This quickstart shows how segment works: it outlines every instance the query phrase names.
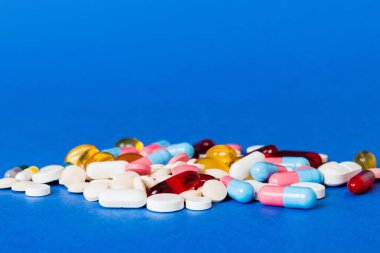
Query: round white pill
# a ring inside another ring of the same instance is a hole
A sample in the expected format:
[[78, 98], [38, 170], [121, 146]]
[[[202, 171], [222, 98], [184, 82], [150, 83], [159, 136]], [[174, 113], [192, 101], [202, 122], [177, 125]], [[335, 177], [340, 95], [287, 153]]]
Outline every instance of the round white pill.
[[98, 181], [94, 183], [92, 182], [84, 189], [83, 194], [86, 200], [89, 201], [97, 201], [100, 193], [108, 189], [109, 185], [109, 183], [107, 182], [101, 182], [99, 179]]
[[185, 199], [192, 197], [201, 197], [202, 195], [200, 191], [194, 190], [190, 190], [183, 192], [179, 195], [181, 196]]
[[67, 185], [66, 185], [68, 189], [68, 192], [75, 193], [83, 193], [84, 189], [90, 184], [87, 182], [73, 182], [75, 183], [71, 183]]
[[128, 163], [125, 161], [120, 161], [122, 160], [118, 161], [110, 161], [96, 162], [90, 163], [87, 167], [86, 172], [89, 177], [93, 179], [99, 179], [112, 178], [114, 175], [123, 174]]
[[205, 172], [205, 174], [212, 176], [218, 179], [219, 179], [225, 176], [229, 176], [229, 175], [226, 171], [219, 169], [207, 169]]
[[202, 188], [202, 195], [209, 198], [214, 202], [218, 202], [222, 201], [226, 198], [227, 194], [227, 190], [223, 183], [217, 180], [209, 180], [205, 182]]
[[151, 211], [158, 212], [173, 212], [181, 210], [184, 208], [184, 199], [180, 195], [168, 193], [164, 193], [162, 194], [158, 194], [149, 196], [147, 200], [147, 209]]
[[20, 172], [15, 176], [16, 181], [17, 180], [20, 181], [28, 181], [32, 180], [33, 172], [29, 170], [24, 170]]
[[62, 173], [59, 182], [60, 184], [65, 185], [77, 182], [85, 182], [86, 178], [86, 174], [85, 170], [78, 166], [74, 165], [70, 165], [65, 168]]
[[33, 183], [25, 188], [25, 193], [27, 196], [36, 197], [46, 196], [50, 194], [50, 186], [46, 184]]
[[1, 179], [0, 180], [0, 189], [4, 189], [11, 188], [12, 184], [16, 182], [16, 179], [14, 178], [3, 178]]
[[58, 180], [59, 180], [60, 177], [62, 172], [64, 169], [64, 167], [60, 165], [48, 165], [50, 166], [46, 166], [40, 169], [40, 171], [34, 174], [33, 174], [32, 178], [33, 182], [41, 184], [52, 182]]
[[206, 210], [211, 208], [212, 206], [212, 200], [206, 197], [190, 197], [186, 199], [186, 208], [190, 210]]
[[31, 185], [32, 184], [34, 183], [31, 181], [18, 181], [12, 184], [12, 188], [10, 188], [14, 191], [20, 192], [24, 192], [27, 186]]
[[130, 189], [119, 189], [117, 190], [106, 190], [100, 193], [99, 196], [99, 204], [104, 207], [111, 208], [138, 208], [142, 207], [146, 204], [147, 198], [146, 193], [142, 191], [138, 190]]
[[320, 199], [325, 197], [325, 186], [321, 184], [310, 182], [300, 182], [302, 183], [297, 183], [290, 185], [292, 186], [305, 187], [310, 188], [316, 193], [317, 197], [317, 199]]

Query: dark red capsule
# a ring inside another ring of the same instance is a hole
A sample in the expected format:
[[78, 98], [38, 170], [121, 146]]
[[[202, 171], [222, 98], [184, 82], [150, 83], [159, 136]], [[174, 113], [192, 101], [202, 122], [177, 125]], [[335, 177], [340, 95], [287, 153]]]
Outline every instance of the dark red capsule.
[[212, 147], [216, 145], [215, 144], [213, 140], [209, 139], [205, 139], [198, 142], [193, 145], [194, 149], [194, 158], [199, 158], [199, 155], [204, 154]]
[[371, 188], [375, 181], [375, 175], [372, 171], [366, 170], [364, 170], [352, 177], [348, 182], [347, 187], [350, 192], [354, 194], [360, 194], [366, 192]]
[[200, 179], [200, 175], [196, 172], [192, 171], [186, 171], [181, 173], [180, 173], [169, 178], [168, 179], [161, 182], [154, 186], [149, 190], [148, 195], [152, 195], [162, 193], [170, 193], [179, 194], [183, 192], [191, 189], [198, 183]]
[[257, 149], [250, 152], [245, 155], [246, 156], [252, 153], [257, 151], [262, 153], [266, 156], [264, 157], [271, 157], [276, 156], [276, 155], [278, 151], [277, 147], [274, 145], [266, 145], [262, 147]]
[[302, 151], [298, 151], [280, 150], [282, 151], [278, 151], [275, 156], [278, 157], [302, 157], [306, 158], [309, 162], [311, 167], [316, 168], [318, 168], [321, 164], [322, 166], [322, 160], [319, 154], [314, 152]]
[[204, 174], [200, 174], [200, 179], [198, 183], [193, 187], [196, 189], [197, 189], [202, 186], [203, 186], [204, 183], [209, 180], [216, 179], [216, 178], [210, 175]]

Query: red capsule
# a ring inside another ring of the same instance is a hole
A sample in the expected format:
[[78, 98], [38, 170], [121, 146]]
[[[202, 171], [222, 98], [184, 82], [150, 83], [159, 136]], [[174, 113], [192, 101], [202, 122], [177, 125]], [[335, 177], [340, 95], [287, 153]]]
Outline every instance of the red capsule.
[[366, 170], [364, 170], [352, 177], [348, 182], [347, 187], [350, 192], [354, 194], [359, 194], [363, 193], [367, 191], [371, 188], [375, 181], [375, 175], [372, 171]]
[[200, 174], [200, 179], [198, 183], [193, 187], [196, 189], [197, 189], [202, 186], [203, 186], [205, 182], [209, 180], [216, 179], [216, 178], [210, 175], [204, 174]]
[[152, 195], [162, 193], [170, 193], [179, 194], [185, 191], [192, 189], [199, 182], [200, 178], [199, 174], [196, 172], [190, 171], [186, 171], [179, 174], [173, 176], [164, 181], [161, 182], [154, 186], [149, 190], [148, 195]]
[[280, 150], [282, 151], [278, 151], [275, 156], [278, 157], [302, 157], [306, 158], [309, 162], [311, 167], [316, 168], [318, 168], [321, 164], [322, 166], [322, 160], [319, 154], [314, 152], [296, 151]]
[[216, 145], [215, 144], [213, 140], [209, 139], [205, 139], [198, 142], [193, 145], [194, 149], [194, 158], [199, 158], [199, 155], [204, 154], [212, 147]]
[[257, 149], [250, 152], [245, 155], [246, 156], [252, 153], [257, 151], [262, 153], [266, 156], [264, 157], [271, 157], [276, 156], [276, 155], [278, 151], [277, 147], [274, 145], [267, 145]]

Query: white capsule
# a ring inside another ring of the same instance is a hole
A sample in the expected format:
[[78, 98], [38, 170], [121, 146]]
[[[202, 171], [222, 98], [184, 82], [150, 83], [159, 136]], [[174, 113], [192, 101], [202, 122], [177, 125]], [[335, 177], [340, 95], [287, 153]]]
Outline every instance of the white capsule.
[[111, 189], [133, 189], [134, 187], [134, 183], [133, 185], [134, 179], [134, 178], [139, 177], [139, 174], [133, 171], [129, 171], [124, 174], [115, 175], [112, 180], [111, 187]]
[[203, 173], [211, 176], [212, 176], [218, 179], [219, 179], [225, 176], [229, 176], [229, 175], [226, 171], [219, 169], [208, 169]]
[[190, 197], [186, 199], [186, 208], [190, 210], [194, 210], [198, 211], [210, 209], [212, 206], [212, 200], [206, 197]]
[[18, 173], [17, 174], [15, 177], [16, 180], [21, 181], [31, 181], [32, 179], [33, 174], [37, 173], [39, 170], [36, 166], [32, 166]]
[[121, 174], [123, 174], [128, 163], [125, 161], [119, 160], [117, 161], [112, 161], [94, 162], [89, 164], [86, 169], [87, 174], [90, 178], [95, 179], [102, 179], [111, 178], [116, 175]]
[[157, 194], [149, 196], [147, 200], [147, 209], [151, 211], [158, 212], [173, 212], [181, 210], [184, 208], [184, 198], [179, 195], [175, 194], [167, 193], [163, 193], [161, 194]]
[[99, 196], [99, 204], [104, 207], [111, 208], [138, 208], [142, 207], [146, 204], [147, 198], [146, 193], [142, 191], [138, 190], [130, 189], [121, 189], [119, 190], [106, 190], [100, 193]]
[[16, 182], [16, 179], [14, 178], [3, 178], [1, 179], [0, 180], [0, 189], [4, 189], [11, 188], [12, 184]]
[[254, 146], [250, 146], [246, 148], [246, 153], [249, 153], [254, 151], [264, 146], [265, 145], [252, 145]]
[[66, 185], [66, 186], [68, 190], [68, 192], [75, 193], [83, 193], [84, 189], [91, 183], [85, 182], [75, 182], [71, 183]]
[[50, 186], [46, 184], [33, 183], [25, 188], [25, 193], [27, 196], [34, 197], [40, 197], [49, 195], [51, 191], [50, 190]]
[[34, 174], [33, 174], [32, 178], [33, 182], [41, 184], [49, 183], [55, 181], [59, 180], [60, 176], [64, 169], [64, 167], [60, 165], [48, 165], [50, 166], [46, 166], [40, 169], [40, 171]]
[[265, 157], [262, 153], [258, 152], [254, 152], [242, 158], [236, 162], [231, 165], [230, 170], [229, 172], [231, 177], [242, 180], [248, 178], [250, 175], [250, 168], [256, 163], [265, 161]]
[[12, 184], [12, 188], [10, 188], [14, 191], [19, 192], [25, 192], [26, 187], [32, 184], [35, 184], [31, 181], [16, 181], [16, 182]]
[[227, 190], [223, 183], [218, 180], [209, 180], [205, 182], [202, 187], [202, 195], [209, 198], [214, 202], [218, 202], [222, 201], [226, 198], [227, 194]]
[[95, 183], [92, 182], [84, 189], [83, 194], [86, 200], [89, 201], [97, 201], [100, 193], [108, 189], [109, 185], [109, 183], [107, 182], [101, 182], [99, 181]]
[[78, 182], [85, 182], [86, 178], [86, 174], [85, 170], [78, 166], [74, 165], [69, 165], [71, 166], [67, 166], [63, 171], [60, 178], [59, 183], [63, 185], [66, 185]]

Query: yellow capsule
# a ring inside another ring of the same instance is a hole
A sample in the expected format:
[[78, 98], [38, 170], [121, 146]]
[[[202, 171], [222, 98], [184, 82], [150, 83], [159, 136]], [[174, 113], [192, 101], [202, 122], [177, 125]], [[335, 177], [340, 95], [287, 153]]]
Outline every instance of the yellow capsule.
[[89, 164], [95, 162], [111, 161], [115, 160], [113, 155], [111, 153], [105, 152], [99, 152], [95, 154], [88, 159], [86, 161], [84, 166], [85, 170]]
[[129, 146], [131, 146], [135, 147], [138, 151], [142, 149], [144, 146], [144, 144], [139, 140], [135, 138], [122, 138], [115, 143], [115, 147], [119, 147], [121, 148]]
[[118, 160], [123, 160], [128, 162], [128, 163], [132, 162], [141, 158], [143, 158], [143, 155], [142, 155], [135, 153], [126, 153], [121, 155], [120, 155], [115, 159]]
[[71, 163], [71, 164], [83, 167], [87, 159], [100, 151], [93, 145], [89, 144], [82, 144], [70, 150], [66, 156], [64, 160], [65, 163]]
[[229, 167], [232, 162], [237, 156], [237, 155], [236, 151], [232, 148], [226, 145], [218, 145], [209, 149], [206, 153], [206, 157], [214, 158], [215, 159], [223, 163], [228, 167]]
[[204, 158], [199, 158], [196, 163], [204, 166], [203, 170], [205, 171], [208, 169], [218, 169], [223, 170], [227, 172], [229, 172], [229, 167], [225, 165], [225, 164], [218, 160], [208, 157], [202, 157]]
[[359, 163], [357, 164], [361, 165], [362, 169], [376, 168], [376, 158], [374, 154], [372, 152], [368, 151], [362, 151], [355, 155], [355, 157], [354, 162]]

